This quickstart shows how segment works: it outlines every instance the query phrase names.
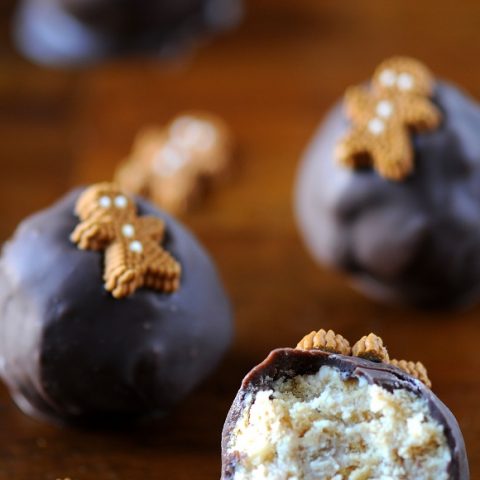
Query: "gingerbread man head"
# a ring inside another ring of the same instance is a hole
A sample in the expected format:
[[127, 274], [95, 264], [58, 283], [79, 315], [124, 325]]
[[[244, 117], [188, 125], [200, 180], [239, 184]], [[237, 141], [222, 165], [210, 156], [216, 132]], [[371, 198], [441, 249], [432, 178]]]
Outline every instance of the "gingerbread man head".
[[407, 57], [393, 57], [381, 63], [376, 69], [372, 78], [372, 87], [377, 91], [383, 91], [386, 93], [391, 93], [396, 95], [404, 93], [429, 97], [433, 91], [434, 83], [434, 79], [430, 71], [420, 62], [415, 59]]
[[135, 290], [143, 286], [168, 293], [176, 290], [179, 286], [181, 267], [160, 244], [164, 235], [164, 221], [152, 216], [138, 216], [135, 202], [114, 185], [109, 183], [100, 183], [87, 188], [78, 199], [75, 211], [81, 221], [76, 227], [71, 236], [71, 240], [81, 249], [105, 250], [105, 264], [104, 273], [105, 287], [114, 297], [119, 298], [132, 294]]

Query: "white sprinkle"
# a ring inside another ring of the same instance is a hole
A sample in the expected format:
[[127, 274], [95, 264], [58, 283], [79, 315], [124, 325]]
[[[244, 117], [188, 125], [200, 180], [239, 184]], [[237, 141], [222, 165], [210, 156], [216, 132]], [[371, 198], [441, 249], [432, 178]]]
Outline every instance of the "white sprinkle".
[[187, 157], [179, 148], [174, 145], [167, 143], [163, 148], [158, 154], [155, 160], [154, 167], [156, 171], [159, 175], [166, 176], [171, 176], [184, 165], [187, 161]]
[[401, 73], [398, 77], [397, 82], [398, 88], [401, 90], [410, 90], [413, 88], [414, 84], [414, 79], [412, 75], [408, 73]]
[[117, 197], [116, 195], [114, 202], [116, 207], [119, 208], [124, 208], [126, 207], [128, 202], [127, 198], [123, 195], [118, 195]]
[[396, 74], [393, 70], [389, 69], [384, 69], [380, 74], [379, 79], [381, 83], [385, 86], [390, 87], [394, 85], [397, 79], [397, 75]]
[[368, 128], [371, 133], [375, 135], [379, 135], [384, 131], [385, 127], [384, 122], [381, 120], [375, 117], [368, 122]]
[[133, 240], [129, 245], [130, 252], [131, 251], [135, 253], [141, 253], [143, 250], [143, 246], [141, 242], [137, 240]]
[[216, 129], [208, 122], [191, 117], [185, 116], [179, 118], [172, 124], [171, 129], [172, 140], [183, 148], [190, 149], [199, 149], [204, 151], [207, 150], [213, 146], [216, 139]]
[[124, 237], [130, 238], [134, 236], [135, 232], [133, 225], [129, 224], [124, 224], [122, 227], [122, 233]]
[[376, 113], [380, 116], [384, 118], [389, 118], [392, 114], [394, 109], [392, 104], [391, 102], [386, 100], [381, 100], [383, 101], [378, 102], [376, 109]]
[[101, 197], [100, 198], [98, 204], [103, 208], [109, 208], [111, 205], [111, 198], [105, 195]]

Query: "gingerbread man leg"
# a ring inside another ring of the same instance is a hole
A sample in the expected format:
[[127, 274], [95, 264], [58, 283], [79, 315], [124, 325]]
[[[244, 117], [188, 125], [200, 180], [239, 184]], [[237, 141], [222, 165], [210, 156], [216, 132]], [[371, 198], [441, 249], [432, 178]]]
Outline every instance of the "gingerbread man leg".
[[115, 230], [113, 225], [95, 218], [79, 223], [71, 235], [71, 241], [77, 244], [80, 249], [102, 250], [110, 243], [115, 236]]
[[432, 103], [429, 99], [421, 97], [415, 97], [404, 103], [404, 107], [402, 112], [402, 117], [406, 125], [413, 131], [425, 131], [432, 130], [440, 124], [441, 119], [441, 115], [438, 109]]
[[370, 146], [372, 142], [369, 141], [369, 137], [365, 135], [363, 129], [354, 129], [352, 132], [345, 136], [337, 146], [336, 152], [336, 156], [339, 162], [343, 165], [350, 168], [357, 168], [370, 166], [372, 161], [372, 154]]
[[377, 139], [375, 143], [372, 142], [370, 149], [375, 170], [382, 176], [391, 180], [399, 180], [404, 178], [413, 168], [413, 153], [407, 129], [398, 124], [393, 126], [391, 130], [387, 131], [382, 137]]
[[152, 248], [150, 252], [149, 244], [146, 247], [146, 269], [144, 281], [145, 285], [151, 288], [164, 291], [168, 293], [172, 292], [178, 289], [181, 270], [180, 266], [168, 252], [155, 250]]
[[105, 256], [105, 270], [104, 274], [105, 288], [112, 293], [115, 298], [120, 298], [129, 294], [139, 288], [143, 283], [144, 273], [133, 257], [136, 253], [127, 251], [125, 245], [121, 242], [115, 242], [106, 249]]

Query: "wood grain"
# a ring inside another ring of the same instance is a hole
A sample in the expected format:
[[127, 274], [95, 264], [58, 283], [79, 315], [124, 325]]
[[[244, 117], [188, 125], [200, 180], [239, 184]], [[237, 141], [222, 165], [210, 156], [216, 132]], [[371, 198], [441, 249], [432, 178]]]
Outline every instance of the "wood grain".
[[292, 189], [299, 158], [320, 119], [346, 87], [369, 77], [375, 64], [391, 54], [404, 53], [419, 57], [441, 76], [449, 77], [479, 99], [480, 5], [477, 1], [404, 0], [340, 2], [336, 0], [265, 0], [248, 3], [246, 20], [238, 30], [203, 46], [183, 58], [161, 62], [150, 59], [113, 60], [89, 69], [65, 72], [37, 67], [20, 58], [10, 45], [8, 31], [12, 2], [3, 2], [0, 11], [0, 240], [6, 240], [22, 217], [47, 205], [74, 185], [111, 178], [115, 165], [127, 154], [136, 131], [146, 124], [164, 122], [180, 110], [204, 108], [222, 115], [236, 133], [240, 152], [238, 176], [208, 199], [201, 208], [183, 219], [206, 245], [218, 263], [236, 311], [237, 333], [233, 349], [215, 376], [166, 419], [123, 432], [86, 431], [50, 426], [28, 418], [16, 409], [3, 386], [0, 393], [0, 480], [110, 479], [133, 480], [140, 479], [197, 480], [219, 478], [221, 425], [243, 375], [274, 347], [294, 345], [307, 332], [321, 327], [333, 328], [352, 340], [373, 330], [382, 336], [394, 357], [422, 360], [428, 367], [434, 390], [458, 416], [468, 448], [473, 480], [480, 477], [480, 358], [477, 345], [480, 338], [479, 307], [462, 312], [430, 313], [394, 308], [375, 303], [352, 291], [343, 277], [316, 267], [306, 253], [297, 234], [292, 211]]

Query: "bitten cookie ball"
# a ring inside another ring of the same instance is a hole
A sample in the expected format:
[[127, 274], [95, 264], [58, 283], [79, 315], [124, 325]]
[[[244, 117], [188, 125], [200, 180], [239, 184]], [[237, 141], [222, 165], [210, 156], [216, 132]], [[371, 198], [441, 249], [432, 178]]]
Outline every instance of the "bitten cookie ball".
[[343, 99], [328, 115], [307, 151], [299, 170], [295, 199], [298, 224], [308, 249], [319, 262], [339, 269], [349, 274], [355, 286], [377, 299], [411, 304], [424, 307], [451, 307], [463, 305], [477, 300], [480, 292], [480, 191], [478, 187], [480, 175], [480, 109], [477, 103], [453, 85], [436, 79], [426, 67], [412, 58], [395, 57], [382, 63], [376, 70], [370, 83], [348, 89]]
[[23, 221], [12, 238], [4, 247], [0, 262], [0, 344], [1, 374], [15, 401], [27, 414], [70, 422], [121, 422], [164, 413], [181, 400], [215, 368], [230, 343], [232, 332], [232, 315], [228, 299], [212, 261], [191, 233], [169, 216], [144, 201], [125, 194], [112, 184], [105, 183], [72, 192], [51, 207]]
[[425, 368], [421, 363], [391, 360], [380, 338], [372, 334], [363, 338], [350, 349], [348, 341], [333, 332], [320, 330], [305, 337], [295, 349], [285, 348], [275, 350], [245, 377], [225, 422], [222, 444], [222, 480], [267, 480], [288, 479], [319, 480], [342, 479], [359, 480], [387, 478], [393, 480], [469, 480], [469, 472], [463, 437], [456, 421], [452, 414], [427, 386], [429, 382]]

